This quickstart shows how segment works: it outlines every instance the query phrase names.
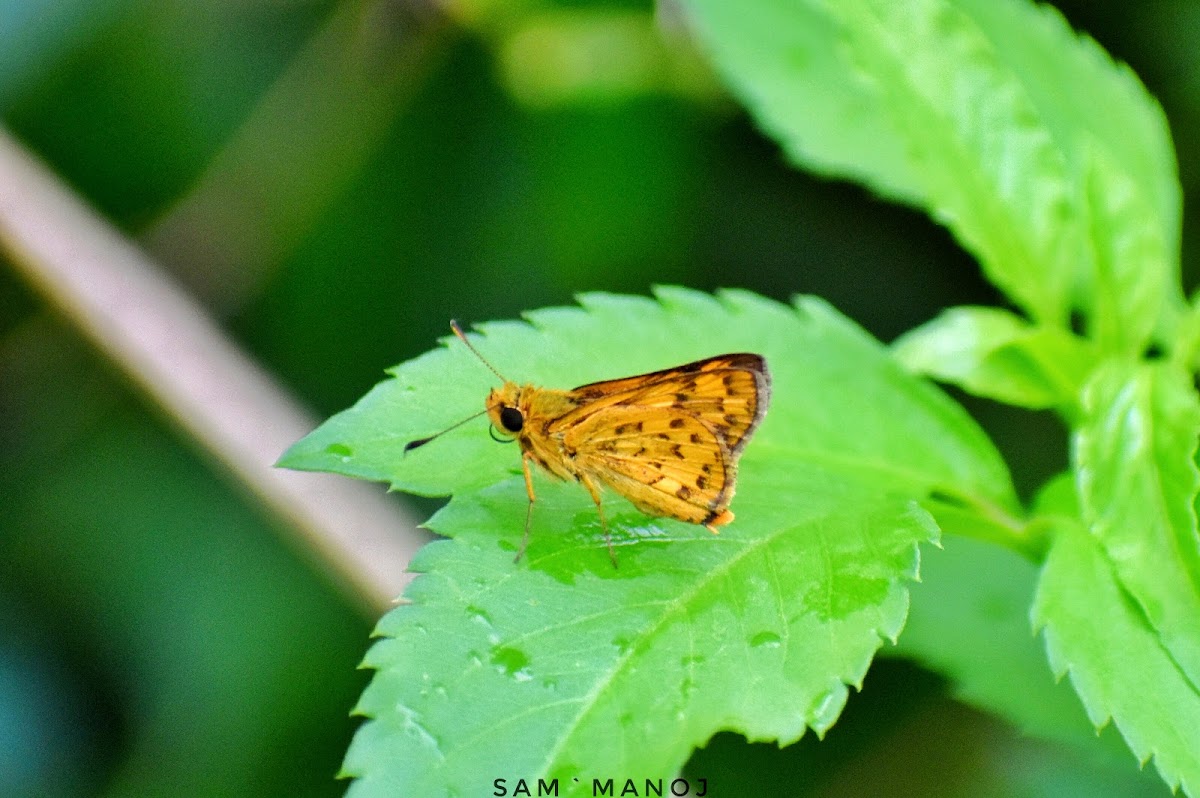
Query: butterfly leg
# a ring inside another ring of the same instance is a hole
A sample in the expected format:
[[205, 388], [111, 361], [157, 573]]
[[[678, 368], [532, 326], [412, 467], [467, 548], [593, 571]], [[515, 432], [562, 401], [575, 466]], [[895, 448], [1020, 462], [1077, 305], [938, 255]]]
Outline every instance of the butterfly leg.
[[580, 481], [588, 490], [596, 505], [598, 514], [603, 528], [605, 532], [608, 552], [614, 568], [617, 568], [617, 560], [612, 542], [611, 534], [606, 521], [602, 507], [600, 493], [594, 482], [585, 474], [580, 474]]
[[522, 540], [517, 553], [514, 559], [514, 563], [519, 562], [526, 549], [529, 538], [533, 507], [536, 499], [531, 475], [530, 462], [531, 454], [524, 453], [522, 459], [522, 463], [526, 488], [529, 501]]

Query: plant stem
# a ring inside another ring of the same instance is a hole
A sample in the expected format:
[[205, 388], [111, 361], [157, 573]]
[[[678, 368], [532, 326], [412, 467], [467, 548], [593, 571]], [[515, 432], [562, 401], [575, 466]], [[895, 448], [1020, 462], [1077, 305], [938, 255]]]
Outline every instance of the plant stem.
[[279, 519], [286, 530], [326, 567], [359, 605], [372, 614], [390, 605], [406, 584], [405, 565], [427, 537], [401, 507], [370, 486], [339, 477], [291, 472], [271, 467], [284, 448], [314, 428], [315, 421], [219, 329], [204, 311], [129, 241], [81, 201], [16, 141], [0, 131], [0, 246], [27, 283], [103, 353], [187, 434]]
[[1048, 543], [1041, 524], [1036, 521], [1030, 522], [1014, 516], [997, 505], [958, 493], [938, 490], [934, 492], [923, 502], [923, 506], [932, 514], [945, 532], [1007, 547], [1037, 564], [1043, 561]]

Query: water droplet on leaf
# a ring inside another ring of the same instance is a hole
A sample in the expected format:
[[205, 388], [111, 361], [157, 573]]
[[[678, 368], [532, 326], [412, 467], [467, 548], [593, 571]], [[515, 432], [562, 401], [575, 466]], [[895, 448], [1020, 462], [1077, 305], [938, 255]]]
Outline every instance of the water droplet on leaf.
[[513, 647], [499, 647], [492, 651], [491, 662], [502, 672], [518, 681], [528, 681], [532, 678], [528, 670], [529, 658], [525, 652]]
[[777, 648], [781, 646], [782, 642], [781, 636], [774, 632], [768, 631], [762, 631], [755, 635], [750, 640], [750, 646], [757, 648]]

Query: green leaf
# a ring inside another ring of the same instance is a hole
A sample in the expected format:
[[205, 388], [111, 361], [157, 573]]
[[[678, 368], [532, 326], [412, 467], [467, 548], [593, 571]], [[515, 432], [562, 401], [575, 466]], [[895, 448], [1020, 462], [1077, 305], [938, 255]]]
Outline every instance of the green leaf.
[[880, 89], [865, 75], [858, 75], [846, 44], [847, 34], [836, 11], [824, 2], [777, 2], [725, 3], [718, 0], [683, 0], [682, 5], [694, 33], [733, 92], [742, 100], [763, 130], [778, 140], [792, 162], [823, 174], [849, 177], [867, 184], [882, 194], [913, 205], [924, 204], [927, 193], [917, 165], [906, 156], [904, 138], [898, 134], [890, 117], [880, 113]]
[[1171, 361], [1175, 366], [1185, 370], [1196, 371], [1200, 370], [1200, 291], [1193, 295], [1187, 308], [1180, 321], [1175, 344], [1171, 349]]
[[358, 776], [352, 794], [476, 794], [498, 777], [559, 779], [565, 795], [590, 788], [592, 777], [670, 778], [698, 745], [723, 728], [786, 744], [811, 727], [821, 734], [835, 721], [847, 697], [847, 684], [859, 684], [882, 639], [896, 637], [909, 602], [904, 582], [917, 573], [917, 544], [936, 539], [936, 527], [914, 501], [936, 489], [1002, 508], [1016, 506], [1005, 469], [987, 439], [961, 410], [932, 387], [904, 373], [883, 348], [818, 300], [802, 299], [795, 310], [739, 291], [712, 296], [664, 288], [656, 301], [606, 295], [582, 296], [583, 309], [550, 309], [529, 314], [530, 324], [487, 324], [476, 345], [505, 375], [554, 388], [658, 368], [729, 350], [764, 353], [773, 373], [773, 406], [742, 459], [734, 521], [716, 538], [697, 526], [643, 516], [619, 496], [604, 500], [621, 567], [612, 569], [595, 509], [585, 490], [534, 475], [538, 495], [527, 558], [512, 564], [528, 505], [515, 451], [488, 440], [482, 419], [402, 457], [403, 442], [436, 431], [480, 408], [492, 375], [458, 342], [402, 366], [351, 410], [335, 417], [287, 453], [284, 464], [381, 477], [402, 488], [455, 494], [429, 525], [449, 539], [429, 546], [418, 556], [408, 602], [385, 617], [367, 663], [378, 670], [358, 709], [369, 717], [346, 758], [346, 772]]
[[[1043, 521], [1058, 529], [1040, 582], [1034, 610], [1037, 624], [1045, 627], [1047, 650], [1056, 673], [1069, 673], [1093, 723], [1099, 727], [1112, 718], [1132, 750], [1142, 762], [1153, 756], [1164, 781], [1195, 796], [1200, 787], [1200, 686], [1195, 670], [1198, 650], [1197, 583], [1198, 542], [1194, 506], [1200, 481], [1194, 461], [1200, 412], [1188, 373], [1167, 362], [1146, 364], [1110, 360], [1100, 368], [1084, 392], [1084, 421], [1074, 436], [1073, 455], [1077, 496], [1064, 491], [1061, 481], [1043, 493], [1037, 510]], [[1084, 528], [1073, 518], [1082, 514]]]
[[1043, 629], [1048, 657], [1056, 675], [1068, 674], [1097, 729], [1113, 720], [1132, 751], [1142, 763], [1152, 757], [1161, 776], [1173, 789], [1179, 784], [1190, 797], [1200, 793], [1200, 693], [1172, 656], [1138, 607], [1129, 600], [1098, 541], [1075, 523], [1059, 518], [1057, 534], [1040, 580], [1034, 608], [1036, 625]]
[[1096, 375], [1084, 393], [1085, 421], [1073, 437], [1073, 456], [1083, 520], [1111, 564], [1118, 582], [1145, 614], [1148, 623], [1191, 684], [1200, 686], [1200, 547], [1194, 503], [1200, 488], [1200, 476], [1194, 460], [1200, 428], [1200, 408], [1189, 374], [1165, 364], [1142, 365], [1110, 361]]
[[1076, 297], [1088, 315], [1089, 332], [1104, 345], [1132, 353], [1144, 345], [1156, 322], [1167, 325], [1183, 309], [1179, 257], [1182, 195], [1168, 122], [1160, 106], [1127, 65], [1116, 63], [1092, 38], [1073, 33], [1059, 12], [1050, 6], [996, 0], [956, 0], [994, 40], [1007, 65], [1019, 78], [1051, 135], [1068, 160], [1085, 242]]
[[728, 3], [719, 0], [686, 0], [695, 29], [724, 76], [766, 131], [778, 139], [795, 162], [823, 173], [860, 180], [883, 194], [925, 208], [977, 256], [986, 274], [1036, 321], [1064, 327], [1073, 304], [1094, 312], [1094, 333], [1108, 345], [1135, 348], [1183, 307], [1177, 287], [1180, 195], [1172, 148], [1163, 114], [1129, 70], [1117, 67], [1092, 41], [1077, 37], [1054, 10], [1015, 0], [917, 0], [900, 4], [876, 0]]
[[949, 309], [930, 322], [900, 337], [892, 346], [897, 358], [911, 370], [960, 387], [971, 394], [1034, 409], [1059, 408], [1069, 416], [1076, 416], [1079, 394], [1097, 360], [1094, 347], [1060, 328], [1043, 325], [1033, 325], [1006, 310], [984, 307], [958, 307]]
[[1184, 311], [1177, 264], [1171, 262], [1178, 249], [1168, 251], [1160, 225], [1145, 197], [1137, 193], [1138, 186], [1121, 165], [1113, 163], [1105, 152], [1092, 147], [1084, 180], [1085, 207], [1091, 269], [1084, 274], [1079, 290], [1080, 302], [1088, 312], [1088, 334], [1106, 351], [1138, 356], [1161, 324], [1174, 329]]
[[820, 734], [833, 724], [849, 695], [845, 683], [859, 684], [882, 637], [895, 637], [903, 621], [908, 596], [898, 580], [916, 575], [916, 543], [931, 539], [936, 529], [919, 509], [810, 472], [814, 492], [803, 492], [804, 511], [770, 498], [796, 486], [761, 464], [744, 472], [737, 528], [715, 540], [704, 530], [645, 520], [614, 506], [615, 521], [636, 544], [621, 546], [619, 570], [609, 565], [593, 513], [577, 501], [577, 486], [547, 488], [534, 535], [547, 533], [547, 525], [588, 524], [584, 540], [555, 538], [531, 549], [527, 566], [512, 564], [512, 546], [499, 547], [485, 533], [520, 529], [525, 516], [523, 487], [514, 481], [461, 502], [456, 498], [430, 525], [456, 539], [431, 545], [413, 565], [423, 573], [406, 596], [412, 605], [390, 612], [378, 631], [389, 638], [372, 648], [366, 663], [379, 671], [357, 710], [377, 720], [363, 727], [347, 757], [346, 772], [361, 776], [361, 795], [403, 784], [405, 795], [476, 794], [497, 774], [560, 780], [565, 794], [575, 794], [597, 777], [669, 778], [678, 771], [692, 750], [720, 729], [732, 728], [752, 738], [793, 742], [810, 726]]

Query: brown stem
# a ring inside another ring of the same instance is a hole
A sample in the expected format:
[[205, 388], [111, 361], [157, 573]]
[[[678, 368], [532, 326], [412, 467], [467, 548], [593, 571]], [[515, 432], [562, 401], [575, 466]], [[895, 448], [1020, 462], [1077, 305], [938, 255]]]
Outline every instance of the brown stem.
[[278, 384], [231, 341], [199, 306], [136, 247], [89, 207], [16, 141], [0, 130], [0, 244], [17, 270], [39, 294], [112, 361], [154, 402], [245, 488], [260, 500], [306, 548], [330, 569], [358, 602], [376, 612], [390, 605], [406, 583], [405, 565], [426, 538], [414, 519], [372, 486], [335, 476], [292, 472], [271, 467], [283, 449], [315, 427], [315, 422]]

